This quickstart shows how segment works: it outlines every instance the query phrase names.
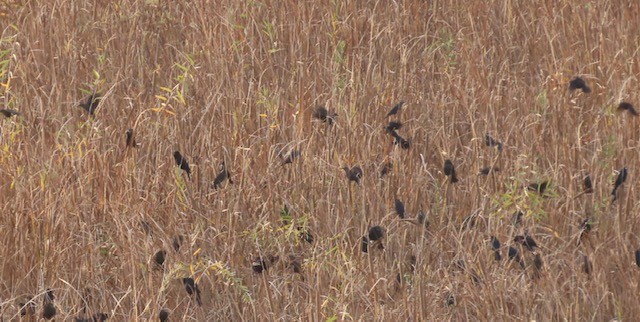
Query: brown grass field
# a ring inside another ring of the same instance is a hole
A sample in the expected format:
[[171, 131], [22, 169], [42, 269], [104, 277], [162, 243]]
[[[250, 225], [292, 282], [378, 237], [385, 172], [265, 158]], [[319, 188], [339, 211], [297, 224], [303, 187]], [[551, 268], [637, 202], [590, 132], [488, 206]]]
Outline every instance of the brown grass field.
[[[0, 118], [0, 315], [4, 321], [43, 319], [46, 289], [54, 291], [55, 320], [66, 321], [106, 313], [112, 321], [156, 320], [164, 308], [172, 321], [294, 321], [463, 321], [582, 321], [637, 320], [640, 316], [640, 270], [633, 255], [640, 246], [640, 145], [639, 118], [617, 108], [623, 100], [640, 106], [640, 1], [497, 1], [271, 1], [97, 1], [35, 0], [0, 3], [0, 91], [2, 108], [20, 111], [20, 115]], [[362, 253], [361, 238], [376, 224], [384, 228], [384, 238]], [[391, 119], [404, 123], [397, 133], [411, 142], [409, 149], [402, 149], [384, 129]], [[94, 91], [102, 94], [93, 118], [79, 105]], [[312, 117], [318, 105], [338, 114], [332, 126]], [[341, 167], [359, 165], [364, 173], [359, 183], [349, 182]], [[185, 291], [184, 277], [193, 277], [201, 293], [202, 305]], [[191, 179], [177, 166], [172, 153], [178, 149], [191, 165]], [[532, 252], [513, 240], [526, 232], [540, 245]], [[451, 159], [460, 182], [451, 183], [442, 170], [445, 159]], [[624, 166], [629, 175], [612, 203], [614, 181]], [[593, 91], [569, 90], [569, 81], [580, 75]], [[212, 188], [224, 160], [231, 178]], [[494, 260], [490, 236], [500, 239], [502, 261]], [[550, 181], [543, 195], [527, 189], [529, 183]], [[486, 132], [504, 144], [502, 151], [485, 145]], [[394, 208], [396, 198], [403, 201], [408, 216], [401, 221]], [[139, 147], [126, 147], [125, 132], [132, 127]], [[524, 269], [507, 255], [510, 245], [519, 251]], [[407, 102], [398, 116], [385, 116], [399, 100]], [[582, 193], [586, 174], [593, 180], [594, 193]], [[155, 264], [154, 253], [166, 251], [163, 268]], [[302, 154], [285, 165], [282, 158], [295, 149]], [[422, 210], [430, 224], [425, 228], [414, 219]], [[486, 165], [501, 168], [487, 176], [477, 174]], [[392, 172], [381, 178], [380, 170], [388, 161], [393, 164]], [[512, 215], [521, 210], [522, 224], [513, 224]], [[584, 219], [593, 227], [580, 237]], [[267, 269], [257, 274], [261, 257]], [[308, 229], [314, 241], [304, 240]], [[536, 253], [543, 265], [536, 269]]]

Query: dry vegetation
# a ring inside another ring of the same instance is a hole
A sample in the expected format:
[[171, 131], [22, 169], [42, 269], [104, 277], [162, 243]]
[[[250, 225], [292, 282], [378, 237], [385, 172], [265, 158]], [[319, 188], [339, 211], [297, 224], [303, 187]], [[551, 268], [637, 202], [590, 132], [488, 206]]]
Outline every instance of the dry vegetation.
[[[156, 319], [162, 307], [170, 310], [171, 320], [514, 320], [600, 320], [637, 318], [640, 270], [634, 263], [634, 251], [640, 247], [638, 171], [640, 167], [639, 118], [616, 110], [621, 100], [638, 103], [640, 30], [638, 1], [173, 1], [31, 1], [1, 5], [0, 77], [3, 108], [18, 110], [22, 114], [0, 120], [1, 275], [0, 300], [3, 320], [15, 320], [34, 303], [36, 318], [41, 318], [46, 289], [54, 289], [57, 320], [106, 312], [112, 320]], [[526, 230], [538, 242], [543, 268], [536, 272], [533, 253], [512, 241]], [[398, 218], [393, 207], [396, 197], [404, 202], [409, 220], [423, 209], [430, 224], [427, 229]], [[361, 253], [361, 239], [374, 224], [384, 227], [383, 250], [373, 246]], [[412, 142], [408, 150], [400, 148], [383, 128], [391, 118], [405, 123], [398, 133]], [[104, 94], [93, 119], [78, 105], [95, 90]], [[617, 201], [611, 203], [614, 179], [623, 166], [630, 172]], [[184, 291], [183, 277], [193, 277], [201, 292], [202, 307]], [[311, 117], [318, 105], [338, 114], [332, 127]], [[593, 89], [590, 94], [568, 90], [569, 79], [580, 74]], [[359, 184], [348, 181], [341, 167], [359, 165], [365, 172]], [[172, 155], [178, 149], [191, 164], [191, 180], [177, 167]], [[444, 160], [451, 158], [460, 181], [452, 185], [442, 171]], [[224, 160], [233, 181], [211, 187]], [[544, 197], [526, 189], [528, 183], [550, 180]], [[485, 132], [505, 143], [502, 152], [484, 145]], [[502, 261], [494, 261], [490, 235], [502, 241]], [[519, 249], [526, 269], [506, 257], [509, 245]], [[125, 131], [133, 127], [140, 148], [125, 147]], [[580, 195], [585, 174], [590, 173], [596, 192]], [[577, 245], [581, 222], [588, 218], [594, 227]], [[302, 154], [284, 166], [280, 155], [296, 148]], [[164, 270], [154, 267], [154, 253], [166, 250]], [[395, 117], [384, 117], [402, 99], [406, 108]], [[479, 168], [495, 164], [501, 171], [480, 177]], [[393, 172], [381, 179], [379, 173], [385, 162], [393, 162]], [[252, 267], [261, 256], [269, 267], [257, 274]], [[517, 210], [524, 213], [521, 226], [514, 226], [510, 219]], [[468, 215], [476, 214], [475, 226], [462, 225]], [[312, 244], [299, 237], [307, 228], [313, 236]], [[584, 273], [584, 255], [592, 263], [590, 274]], [[177, 252], [172, 240], [184, 236]]]

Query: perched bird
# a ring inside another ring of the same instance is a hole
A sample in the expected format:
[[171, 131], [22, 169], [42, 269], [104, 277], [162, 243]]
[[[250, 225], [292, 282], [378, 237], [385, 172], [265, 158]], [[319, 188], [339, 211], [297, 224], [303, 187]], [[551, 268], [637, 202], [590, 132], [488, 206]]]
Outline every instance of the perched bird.
[[195, 282], [193, 278], [188, 277], [182, 279], [186, 291], [191, 297], [191, 295], [195, 295], [196, 300], [199, 306], [203, 305], [202, 304], [200, 295], [200, 291], [198, 286]]
[[535, 241], [529, 234], [525, 232], [524, 237], [523, 235], [519, 235], [514, 237], [514, 242], [519, 243], [529, 250], [530, 251], [534, 251], [534, 249], [538, 247], [537, 243]]
[[445, 304], [448, 306], [453, 306], [456, 304], [456, 300], [454, 294], [450, 292], [446, 294], [445, 299], [446, 297]]
[[184, 236], [180, 235], [176, 236], [175, 235], [172, 241], [172, 245], [175, 251], [178, 252], [184, 240]]
[[635, 251], [635, 258], [636, 264], [639, 268], [640, 266], [640, 249], [639, 249]]
[[395, 210], [398, 215], [401, 218], [399, 219], [404, 219], [405, 217], [405, 208], [404, 204], [401, 200], [397, 199], [395, 199]]
[[345, 171], [346, 176], [349, 181], [353, 181], [357, 184], [359, 184], [361, 177], [362, 179], [363, 173], [362, 169], [358, 166], [353, 166], [351, 169], [345, 166], [345, 167], [341, 168]]
[[336, 116], [337, 118], [337, 113], [331, 113], [325, 108], [321, 106], [319, 106], [314, 110], [313, 117], [326, 123], [331, 126], [335, 120]]
[[485, 167], [481, 169], [480, 168], [479, 175], [485, 175], [485, 176], [489, 174], [489, 173], [501, 171], [499, 167]]
[[491, 244], [492, 250], [496, 251], [500, 249], [501, 248], [501, 244], [499, 240], [494, 236], [491, 236]]
[[612, 193], [613, 197], [612, 204], [616, 199], [617, 201], [617, 192], [620, 186], [626, 181], [627, 175], [627, 167], [622, 167], [624, 168], [620, 170], [618, 175], [614, 184], [614, 187]]
[[390, 133], [394, 132], [402, 127], [402, 123], [397, 121], [390, 121], [386, 127], [386, 130]]
[[86, 98], [85, 102], [79, 104], [79, 106], [89, 113], [90, 116], [94, 116], [96, 109], [97, 109], [101, 99], [101, 94], [98, 92], [94, 92], [94, 93]]
[[388, 174], [392, 171], [393, 167], [393, 164], [390, 162], [385, 162], [382, 167], [380, 172], [380, 176], [381, 178]]
[[301, 155], [301, 154], [300, 150], [292, 150], [291, 152], [285, 155], [282, 155], [280, 156], [283, 161], [282, 160], [282, 165], [293, 163], [293, 161]]
[[532, 183], [528, 185], [527, 189], [531, 191], [537, 192], [538, 194], [543, 195], [548, 186], [549, 182], [548, 181], [544, 181], [541, 183]]
[[635, 116], [639, 116], [640, 115], [636, 110], [632, 104], [627, 102], [621, 102], [618, 107], [619, 112], [620, 111], [624, 111], [624, 110], [628, 111], [631, 115]]
[[521, 211], [517, 211], [517, 212], [513, 214], [512, 219], [511, 221], [513, 226], [518, 226], [522, 224], [522, 219], [524, 215], [525, 214]]
[[588, 275], [591, 275], [592, 271], [593, 271], [593, 267], [592, 263], [589, 259], [587, 255], [583, 255], [583, 264], [582, 269], [583, 267], [583, 272]]
[[259, 274], [268, 269], [268, 265], [266, 261], [261, 257], [259, 258], [257, 258], [252, 264], [252, 269], [254, 272]]
[[444, 173], [445, 175], [450, 177], [451, 183], [454, 183], [458, 182], [458, 178], [457, 178], [454, 166], [451, 160], [450, 159], [446, 159], [444, 165]]
[[139, 146], [135, 139], [133, 129], [129, 128], [126, 132], [126, 147], [132, 147], [134, 148]]
[[365, 253], [368, 253], [368, 247], [369, 241], [367, 237], [368, 236], [363, 236], [361, 240], [361, 251]]
[[401, 101], [393, 107], [388, 113], [386, 116], [387, 117], [398, 114], [402, 109], [404, 104], [404, 101]]
[[395, 145], [399, 145], [401, 148], [406, 150], [410, 148], [411, 142], [410, 140], [406, 140], [395, 131], [391, 131], [390, 133], [394, 138], [395, 139], [394, 143]]
[[499, 151], [502, 151], [503, 147], [503, 144], [500, 142], [496, 140], [487, 133], [485, 135], [485, 145], [488, 147], [497, 147]]
[[49, 320], [53, 318], [57, 313], [57, 311], [55, 305], [54, 306], [53, 302], [47, 302], [43, 307], [42, 315], [44, 319]]
[[368, 239], [371, 241], [376, 241], [382, 239], [384, 236], [384, 231], [382, 227], [380, 226], [374, 226], [370, 228], [369, 227], [368, 235]]
[[179, 151], [175, 151], [173, 154], [177, 166], [179, 166], [181, 170], [185, 171], [187, 174], [189, 179], [190, 179], [191, 171], [188, 161], [181, 155]]
[[159, 313], [159, 318], [160, 322], [167, 322], [169, 317], [170, 313], [168, 309], [162, 309]]
[[570, 81], [569, 86], [569, 90], [573, 91], [577, 89], [581, 89], [584, 93], [590, 93], [591, 89], [581, 77], [576, 77]]
[[230, 174], [227, 169], [224, 161], [222, 161], [221, 166], [221, 170], [214, 180], [213, 185], [214, 189], [218, 189], [224, 181], [228, 179], [229, 183], [233, 184], [233, 182], [230, 177]]
[[497, 250], [495, 251], [494, 252], [494, 257], [495, 261], [501, 261], [502, 257], [500, 253], [501, 252]]
[[515, 248], [511, 246], [509, 246], [508, 250], [508, 254], [509, 260], [513, 260], [518, 262], [521, 268], [525, 269], [525, 265], [523, 261], [520, 256], [519, 251]]
[[13, 116], [20, 115], [21, 113], [15, 110], [9, 109], [0, 109], [0, 113], [6, 118], [9, 118]]
[[165, 257], [166, 255], [166, 251], [162, 250], [160, 250], [155, 253], [153, 258], [157, 268], [162, 269], [164, 268]]
[[583, 181], [584, 191], [584, 193], [590, 194], [588, 193], [593, 193], [593, 186], [592, 181], [589, 175], [585, 176], [585, 177]]

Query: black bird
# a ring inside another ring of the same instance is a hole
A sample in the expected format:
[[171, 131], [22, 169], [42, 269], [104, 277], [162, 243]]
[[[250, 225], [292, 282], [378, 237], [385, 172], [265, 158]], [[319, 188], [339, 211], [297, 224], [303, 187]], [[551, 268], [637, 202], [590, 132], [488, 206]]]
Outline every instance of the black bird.
[[190, 180], [191, 170], [188, 161], [181, 155], [179, 151], [175, 151], [173, 154], [176, 163], [180, 168], [182, 170], [186, 172]]
[[458, 178], [457, 178], [454, 166], [451, 160], [450, 159], [446, 159], [444, 165], [444, 173], [445, 175], [450, 177], [451, 183], [454, 183], [458, 182]]
[[586, 175], [583, 182], [584, 189], [584, 193], [590, 194], [588, 193], [593, 193], [593, 186], [592, 181], [589, 175]]
[[368, 232], [368, 239], [372, 241], [376, 241], [382, 239], [384, 236], [384, 231], [382, 227], [380, 226], [374, 226], [370, 228]]
[[502, 257], [499, 251], [495, 250], [497, 251], [494, 251], [494, 257], [495, 261], [501, 261]]
[[509, 260], [514, 260], [518, 262], [521, 268], [525, 269], [525, 265], [524, 263], [520, 256], [520, 255], [517, 249], [511, 246], [509, 246], [508, 253]]
[[214, 180], [213, 186], [215, 190], [216, 189], [220, 188], [222, 183], [223, 182], [228, 179], [229, 183], [233, 184], [233, 182], [230, 177], [230, 174], [227, 169], [224, 161], [222, 161], [221, 166], [221, 170]]
[[94, 114], [100, 102], [101, 98], [101, 94], [98, 92], [94, 92], [93, 94], [87, 97], [84, 103], [80, 103], [79, 106], [89, 113], [90, 116], [94, 116]]
[[386, 162], [385, 165], [384, 163], [380, 172], [380, 176], [381, 178], [388, 174], [392, 171], [393, 167], [393, 164], [390, 162]]
[[337, 118], [337, 113], [331, 113], [325, 108], [321, 106], [319, 106], [314, 110], [313, 117], [326, 123], [330, 125], [332, 125], [335, 120], [336, 116]]
[[50, 289], [47, 289], [44, 295], [43, 302], [43, 304], [49, 303], [53, 303], [53, 302], [55, 299], [54, 291]]
[[20, 115], [20, 112], [16, 111], [17, 110], [7, 109], [0, 109], [0, 113], [7, 118], [9, 118], [16, 115]]
[[47, 302], [43, 307], [42, 315], [44, 319], [49, 320], [53, 318], [57, 313], [57, 311], [53, 302]]
[[640, 249], [636, 250], [635, 254], [635, 258], [636, 264], [639, 268], [640, 266]]
[[613, 187], [612, 195], [614, 196], [612, 202], [613, 202], [618, 199], [617, 198], [617, 192], [619, 187], [626, 181], [627, 175], [627, 169], [628, 168], [624, 167], [620, 170], [618, 175], [614, 184], [614, 189]]
[[491, 236], [491, 242], [492, 250], [497, 251], [501, 248], [501, 244], [499, 240], [494, 236]]
[[368, 236], [363, 236], [361, 240], [361, 251], [365, 253], [368, 253], [368, 247], [369, 241], [367, 237]]
[[161, 269], [164, 268], [164, 264], [165, 260], [166, 252], [165, 250], [158, 250], [154, 255], [154, 261], [156, 265], [156, 267]]
[[577, 89], [581, 89], [584, 93], [590, 93], [591, 89], [581, 77], [576, 77], [570, 81], [569, 86], [569, 90], [573, 91]]
[[448, 293], [446, 296], [446, 301], [445, 301], [447, 306], [454, 306], [456, 304], [456, 300], [454, 294], [452, 293]]
[[590, 218], [587, 218], [582, 221], [582, 222], [579, 229], [580, 231], [577, 243], [577, 245], [580, 245], [582, 238], [588, 233], [592, 230], [592, 223]]
[[282, 165], [293, 163], [293, 161], [301, 155], [301, 154], [300, 150], [292, 150], [291, 152], [286, 155], [281, 155], [282, 163]]
[[310, 229], [308, 228], [304, 229], [303, 227], [297, 227], [298, 234], [300, 238], [308, 243], [312, 244], [314, 240], [314, 236], [312, 234]]
[[353, 166], [351, 169], [345, 166], [345, 167], [341, 168], [345, 171], [346, 176], [349, 181], [353, 181], [357, 184], [359, 184], [361, 177], [362, 179], [363, 173], [362, 169], [358, 166]]
[[397, 121], [390, 121], [386, 127], [386, 130], [390, 133], [394, 132], [402, 127], [402, 123]]
[[534, 249], [538, 247], [537, 243], [535, 241], [529, 234], [525, 232], [524, 237], [523, 235], [519, 235], [514, 237], [514, 242], [520, 243], [522, 245], [530, 251], [534, 251]]
[[202, 304], [200, 295], [200, 291], [198, 286], [195, 282], [193, 278], [183, 278], [183, 283], [185, 287], [186, 292], [191, 296], [191, 295], [195, 295], [196, 300], [199, 306], [203, 305]]
[[395, 145], [399, 145], [401, 148], [406, 150], [410, 148], [411, 142], [410, 140], [406, 140], [395, 131], [391, 131], [390, 133], [394, 138], [395, 139], [394, 143]]
[[634, 116], [638, 116], [640, 115], [636, 110], [632, 104], [627, 102], [621, 102], [618, 107], [618, 110], [622, 111], [626, 110], [627, 111], [632, 115]]
[[162, 309], [159, 313], [159, 318], [160, 322], [167, 322], [169, 317], [170, 313], [168, 309]]
[[126, 147], [138, 147], [139, 144], [136, 141], [134, 135], [133, 129], [129, 128], [126, 132]]
[[395, 208], [396, 212], [400, 218], [400, 219], [404, 219], [405, 217], [405, 208], [404, 203], [400, 200], [396, 198], [395, 201]]
[[522, 219], [524, 215], [525, 214], [521, 211], [517, 211], [517, 212], [513, 214], [512, 219], [511, 221], [513, 226], [518, 226], [522, 224]]
[[257, 258], [252, 264], [252, 269], [254, 272], [259, 274], [268, 269], [268, 265], [266, 261], [261, 257], [259, 258]]
[[547, 181], [545, 181], [541, 183], [532, 183], [528, 185], [527, 189], [531, 191], [537, 192], [538, 194], [543, 195], [548, 186], [549, 182]]
[[404, 101], [401, 101], [393, 107], [386, 116], [387, 117], [398, 114], [401, 111], [404, 104]]
[[496, 140], [487, 133], [485, 135], [485, 145], [488, 147], [497, 147], [499, 151], [502, 151], [503, 147], [503, 144], [500, 142]]
[[417, 220], [419, 224], [425, 226], [423, 227], [427, 227], [429, 226], [429, 222], [427, 221], [427, 217], [425, 213], [421, 210], [420, 210], [417, 215]]
[[499, 172], [500, 170], [500, 168], [498, 167], [485, 167], [481, 169], [480, 170], [479, 175], [485, 175], [485, 176], [492, 172]]
[[587, 255], [583, 255], [583, 272], [588, 275], [592, 275], [591, 274], [593, 270], [593, 266], [592, 263], [589, 259]]
[[172, 245], [175, 251], [178, 252], [184, 240], [184, 237], [182, 235], [174, 236], [174, 237], [172, 241]]

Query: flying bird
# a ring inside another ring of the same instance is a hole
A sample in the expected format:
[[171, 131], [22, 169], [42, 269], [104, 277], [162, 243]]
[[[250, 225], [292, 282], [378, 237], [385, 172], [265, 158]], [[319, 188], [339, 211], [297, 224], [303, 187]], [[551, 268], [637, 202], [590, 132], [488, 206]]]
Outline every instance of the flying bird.
[[387, 117], [398, 114], [402, 109], [405, 102], [403, 101], [401, 101], [393, 107], [388, 113], [386, 116]]
[[624, 111], [624, 110], [628, 111], [631, 115], [635, 116], [639, 116], [640, 115], [636, 110], [632, 104], [627, 102], [621, 102], [618, 107], [619, 112], [620, 111]]
[[395, 199], [395, 209], [400, 219], [404, 219], [405, 217], [405, 208], [404, 204], [401, 200], [397, 199]]
[[99, 92], [95, 92], [89, 96], [85, 99], [85, 102], [79, 104], [79, 106], [89, 113], [90, 116], [94, 116], [95, 112], [99, 105], [101, 99], [101, 95]]
[[345, 167], [341, 168], [345, 171], [345, 174], [347, 178], [350, 182], [353, 181], [357, 184], [359, 184], [361, 177], [362, 179], [363, 173], [362, 169], [358, 166], [354, 166], [351, 168], [349, 168], [345, 166]]
[[570, 81], [569, 86], [569, 90], [573, 91], [577, 89], [581, 89], [584, 93], [590, 93], [591, 89], [581, 77], [576, 77]]
[[451, 160], [447, 159], [444, 164], [444, 173], [445, 175], [450, 177], [451, 183], [455, 183], [458, 182], [458, 178], [457, 178], [454, 166]]
[[222, 161], [221, 166], [221, 170], [218, 174], [214, 180], [213, 185], [214, 189], [217, 189], [221, 187], [222, 182], [223, 182], [228, 179], [229, 183], [233, 184], [233, 182], [230, 177], [230, 174], [227, 169], [224, 161]]
[[188, 161], [181, 155], [179, 151], [175, 151], [173, 154], [176, 164], [179, 168], [187, 173], [189, 179], [190, 179], [191, 171]]
[[186, 292], [191, 296], [191, 295], [195, 295], [196, 300], [199, 306], [203, 305], [202, 304], [200, 295], [200, 291], [198, 286], [195, 282], [193, 278], [183, 278], [182, 280], [185, 287]]
[[328, 111], [325, 107], [319, 106], [314, 110], [313, 117], [315, 118], [330, 125], [332, 125], [335, 120], [336, 116], [337, 118], [337, 113], [332, 113]]

